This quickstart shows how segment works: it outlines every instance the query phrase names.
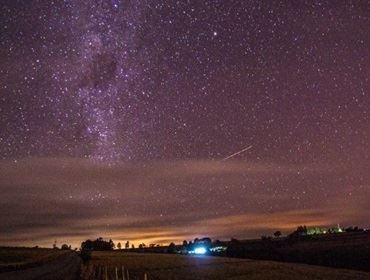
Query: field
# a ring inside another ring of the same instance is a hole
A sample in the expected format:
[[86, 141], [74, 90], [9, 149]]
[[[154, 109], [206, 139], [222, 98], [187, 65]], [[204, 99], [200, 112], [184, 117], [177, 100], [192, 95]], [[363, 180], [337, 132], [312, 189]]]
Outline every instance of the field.
[[66, 251], [57, 250], [42, 248], [20, 248], [0, 247], [0, 272], [8, 271], [27, 268], [39, 265], [46, 262], [54, 259], [66, 253]]
[[144, 279], [144, 273], [150, 279], [156, 280], [163, 279], [190, 279], [188, 280], [207, 279], [213, 280], [222, 279], [230, 279], [239, 280], [246, 279], [250, 280], [257, 279], [261, 280], [272, 279], [276, 280], [315, 279], [334, 279], [338, 280], [351, 279], [370, 279], [370, 273], [347, 270], [327, 268], [300, 264], [284, 263], [265, 261], [246, 260], [230, 258], [199, 256], [188, 256], [164, 254], [129, 253], [121, 252], [93, 252], [91, 262], [84, 268], [83, 273], [84, 279], [107, 279], [122, 279], [122, 270], [125, 270], [125, 279], [127, 279], [127, 270], [131, 280], [134, 279]]
[[285, 239], [285, 238], [269, 240], [253, 240], [230, 243], [228, 247], [227, 254], [228, 257], [235, 257], [252, 259], [269, 260], [289, 262], [304, 263], [316, 265], [359, 270], [370, 271], [370, 233], [348, 233], [346, 234], [321, 235], [295, 239]]
[[27, 248], [14, 248], [0, 247], [0, 280], [33, 280], [37, 279], [48, 280], [77, 280], [81, 265], [81, 261], [76, 252], [65, 250], [67, 251], [49, 249]]

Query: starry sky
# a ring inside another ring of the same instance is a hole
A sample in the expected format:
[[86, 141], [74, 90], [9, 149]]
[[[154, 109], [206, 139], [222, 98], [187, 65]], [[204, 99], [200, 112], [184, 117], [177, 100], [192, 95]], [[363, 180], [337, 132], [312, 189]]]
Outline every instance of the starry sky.
[[[222, 239], [259, 237], [279, 229], [286, 233], [301, 224], [314, 226], [351, 225], [369, 227], [370, 193], [370, 1], [314, 0], [214, 0], [210, 1], [114, 0], [1, 0], [0, 8], [0, 210], [2, 214], [0, 226], [0, 244], [51, 246], [54, 240], [78, 245], [83, 239], [101, 236], [120, 241], [167, 243], [202, 236]], [[250, 146], [247, 150], [224, 161], [229, 156]]]

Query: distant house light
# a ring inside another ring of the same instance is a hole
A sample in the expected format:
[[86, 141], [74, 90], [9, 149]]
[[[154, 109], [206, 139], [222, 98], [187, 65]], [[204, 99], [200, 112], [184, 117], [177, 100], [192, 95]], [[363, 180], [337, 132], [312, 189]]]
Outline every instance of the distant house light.
[[206, 254], [207, 250], [205, 247], [196, 247], [194, 250], [194, 254], [201, 255], [202, 255]]
[[209, 249], [211, 252], [217, 252], [215, 253], [223, 252], [227, 250], [227, 247], [225, 246], [215, 246], [217, 247], [213, 247]]

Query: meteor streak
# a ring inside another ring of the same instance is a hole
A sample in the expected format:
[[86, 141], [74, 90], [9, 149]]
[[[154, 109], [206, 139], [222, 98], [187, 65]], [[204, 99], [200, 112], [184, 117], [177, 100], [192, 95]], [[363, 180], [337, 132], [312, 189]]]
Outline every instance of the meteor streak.
[[252, 145], [249, 146], [235, 153], [233, 153], [233, 154], [226, 157], [221, 160], [222, 161], [228, 160], [229, 159], [235, 156], [245, 152], [253, 147]]

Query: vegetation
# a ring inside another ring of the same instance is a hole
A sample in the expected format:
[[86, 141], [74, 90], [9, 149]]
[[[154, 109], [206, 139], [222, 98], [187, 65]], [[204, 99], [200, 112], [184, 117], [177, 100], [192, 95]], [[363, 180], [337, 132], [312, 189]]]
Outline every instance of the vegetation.
[[291, 235], [286, 238], [273, 239], [269, 238], [265, 238], [261, 240], [250, 240], [234, 242], [229, 242], [225, 256], [232, 257], [265, 260], [270, 260], [312, 264], [317, 265], [361, 270], [370, 271], [370, 262], [369, 258], [370, 252], [370, 234], [366, 232], [349, 232], [347, 233], [339, 234]]
[[92, 250], [91, 252], [91, 250], [83, 249], [80, 252], [80, 256], [83, 262], [86, 263], [89, 261], [90, 261], [91, 257]]
[[[199, 274], [200, 279], [222, 279], [226, 277], [239, 277], [236, 279], [268, 279], [272, 275], [280, 275], [273, 279], [295, 279], [288, 271], [300, 271], [297, 275], [302, 274], [309, 279], [316, 279], [316, 275], [323, 279], [353, 279], [349, 277], [339, 278], [335, 270], [331, 271], [319, 268], [289, 264], [279, 264], [271, 262], [259, 261], [248, 261], [239, 259], [203, 257], [155, 254], [136, 254], [131, 252], [149, 253], [192, 254], [202, 254], [242, 258], [312, 264], [316, 265], [370, 271], [369, 259], [370, 251], [370, 232], [357, 227], [350, 227], [343, 229], [336, 227], [326, 229], [315, 227], [300, 226], [285, 238], [280, 231], [274, 231], [273, 236], [262, 236], [260, 240], [249, 240], [213, 241], [208, 237], [196, 238], [192, 241], [184, 240], [181, 245], [171, 244], [163, 248], [153, 243], [148, 246], [142, 242], [137, 250], [127, 241], [124, 247], [130, 252], [121, 250], [123, 246], [120, 242], [116, 245], [119, 251], [114, 251], [115, 245], [112, 240], [105, 240], [101, 238], [94, 240], [87, 240], [81, 243], [80, 256], [84, 263], [84, 276], [105, 271], [105, 273], [117, 273], [117, 269], [124, 266], [139, 277], [144, 273], [150, 273], [154, 279], [196, 279]], [[0, 248], [0, 272], [37, 266], [45, 263], [71, 251], [71, 246], [63, 243], [59, 249], [54, 241], [53, 249], [27, 248]], [[264, 274], [259, 274], [258, 269], [265, 269]], [[358, 273], [359, 279], [365, 274]], [[243, 278], [245, 273], [249, 278]], [[186, 278], [188, 274], [192, 278]], [[239, 273], [234, 275], [235, 270]], [[196, 278], [193, 273], [197, 273]], [[69, 257], [73, 255], [64, 255]]]
[[307, 227], [305, 225], [301, 226], [298, 226], [296, 230], [287, 236], [291, 238], [303, 236], [317, 235], [328, 234], [348, 233], [357, 232], [365, 232], [365, 230], [358, 227], [350, 227], [343, 229], [338, 226], [329, 228], [311, 227]]
[[101, 237], [93, 241], [89, 240], [82, 242], [81, 246], [81, 250], [94, 251], [110, 251], [114, 249], [115, 247], [115, 245], [111, 239], [108, 241], [106, 241]]
[[61, 250], [71, 250], [71, 245], [64, 244], [61, 246]]
[[209, 238], [197, 238], [192, 241], [184, 240], [181, 245], [176, 245], [172, 243], [166, 247], [150, 247], [140, 246], [139, 249], [134, 249], [130, 252], [155, 253], [166, 253], [189, 254], [196, 253], [194, 249], [201, 247], [206, 248], [206, 255], [211, 255], [232, 257], [265, 260], [270, 260], [310, 264], [333, 267], [370, 271], [370, 232], [356, 227], [352, 227], [340, 230], [339, 226], [327, 229], [315, 228], [308, 228], [305, 226], [299, 226], [294, 232], [286, 237], [281, 237], [282, 233], [278, 230], [273, 234], [275, 238], [268, 236], [262, 236], [260, 240], [241, 240], [231, 239], [231, 241], [213, 241]]
[[176, 245], [174, 243], [170, 243], [170, 244], [167, 249], [167, 252], [170, 253], [176, 253]]
[[[91, 259], [91, 255], [92, 251], [112, 251], [115, 247], [115, 245], [111, 239], [108, 241], [105, 240], [101, 237], [93, 241], [91, 240], [87, 240], [81, 243], [81, 247], [80, 256], [83, 262], [86, 263]], [[118, 243], [117, 247], [119, 248], [117, 249], [121, 249], [121, 243]]]

